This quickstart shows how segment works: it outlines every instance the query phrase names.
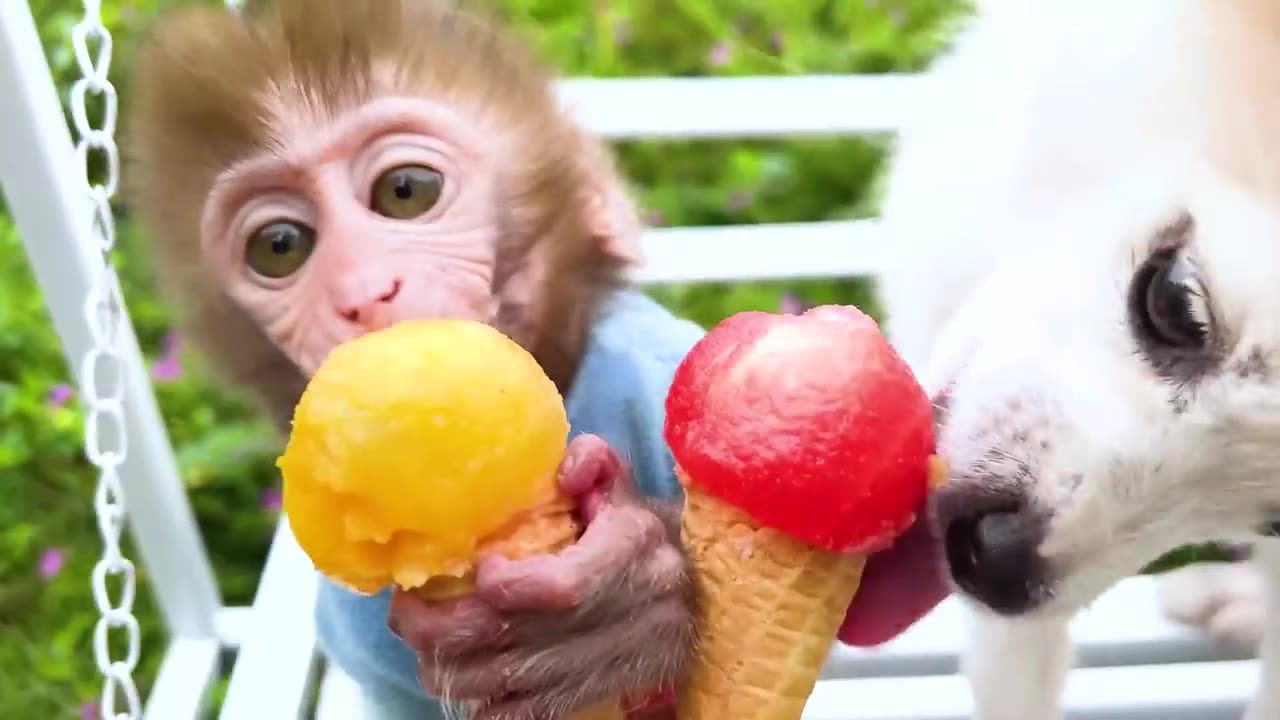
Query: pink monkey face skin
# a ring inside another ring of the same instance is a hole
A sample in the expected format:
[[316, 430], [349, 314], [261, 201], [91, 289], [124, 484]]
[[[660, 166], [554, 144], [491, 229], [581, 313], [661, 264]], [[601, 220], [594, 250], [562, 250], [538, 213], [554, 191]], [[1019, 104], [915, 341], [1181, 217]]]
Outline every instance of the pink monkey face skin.
[[346, 114], [332, 117], [282, 109], [272, 124], [281, 146], [233, 165], [217, 178], [204, 208], [200, 251], [229, 294], [309, 378], [335, 345], [402, 320], [449, 316], [491, 322], [497, 310], [493, 287], [499, 229], [497, 219], [497, 175], [479, 128], [446, 107], [418, 99], [388, 97], [369, 102]]

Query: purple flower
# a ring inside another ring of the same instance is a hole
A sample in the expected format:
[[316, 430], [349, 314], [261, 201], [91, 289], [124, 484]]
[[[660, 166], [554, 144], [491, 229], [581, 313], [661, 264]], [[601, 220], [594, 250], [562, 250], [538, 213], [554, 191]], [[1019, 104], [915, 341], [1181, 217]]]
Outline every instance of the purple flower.
[[780, 311], [782, 314], [795, 315], [801, 314], [813, 306], [805, 302], [790, 292], [783, 293], [780, 303]]
[[652, 227], [660, 227], [665, 223], [665, 219], [661, 211], [655, 210], [646, 210], [643, 214], [643, 220], [646, 225]]
[[179, 380], [182, 375], [182, 368], [180, 360], [181, 348], [181, 338], [175, 332], [171, 332], [166, 335], [163, 344], [162, 356], [152, 365], [151, 372], [153, 380], [157, 382], [165, 382]]
[[730, 44], [726, 42], [721, 42], [714, 46], [709, 52], [707, 58], [707, 62], [713, 67], [722, 67], [726, 65], [730, 62], [732, 55], [732, 48]]
[[728, 209], [735, 212], [744, 210], [751, 206], [752, 199], [750, 194], [742, 191], [738, 191], [729, 195], [726, 202]]
[[79, 713], [81, 720], [94, 720], [99, 717], [99, 707], [97, 701], [93, 700], [86, 700], [80, 705]]
[[62, 407], [66, 405], [74, 395], [74, 390], [70, 385], [63, 383], [54, 386], [50, 391], [48, 397], [48, 403], [53, 407]]
[[775, 52], [782, 53], [785, 48], [785, 36], [780, 32], [773, 32], [770, 37], [770, 42]]
[[282, 505], [282, 494], [280, 490], [272, 488], [263, 492], [260, 499], [260, 504], [263, 510], [269, 513], [280, 512]]
[[153, 380], [157, 382], [168, 382], [180, 379], [182, 375], [182, 371], [181, 364], [174, 359], [163, 359], [155, 362], [152, 366], [151, 372]]
[[49, 580], [59, 574], [63, 567], [65, 559], [63, 551], [58, 548], [49, 548], [44, 551], [39, 561], [38, 570], [41, 577], [45, 580]]

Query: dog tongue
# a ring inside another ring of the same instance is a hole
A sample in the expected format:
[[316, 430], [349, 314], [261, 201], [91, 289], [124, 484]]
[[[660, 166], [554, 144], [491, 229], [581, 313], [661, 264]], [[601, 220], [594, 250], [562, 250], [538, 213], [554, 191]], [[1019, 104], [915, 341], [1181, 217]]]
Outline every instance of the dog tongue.
[[928, 523], [921, 519], [896, 540], [892, 547], [868, 557], [859, 589], [852, 602], [838, 636], [841, 643], [861, 647], [870, 647], [890, 641], [928, 613], [950, 594], [936, 539], [929, 531]]

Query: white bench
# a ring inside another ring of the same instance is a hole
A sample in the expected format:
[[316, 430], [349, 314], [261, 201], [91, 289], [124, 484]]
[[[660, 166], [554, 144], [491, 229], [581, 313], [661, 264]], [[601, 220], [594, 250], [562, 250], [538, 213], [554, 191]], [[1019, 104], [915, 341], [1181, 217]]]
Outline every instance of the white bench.
[[[223, 607], [185, 497], [132, 331], [128, 332], [130, 459], [125, 468], [133, 531], [164, 612], [172, 642], [147, 706], [150, 720], [194, 720], [218, 671], [222, 650], [236, 650], [221, 720], [359, 720], [358, 697], [348, 678], [319, 662], [311, 613], [317, 581], [311, 565], [281, 521], [252, 607]], [[815, 134], [892, 133], [912, 111], [920, 78], [908, 76], [810, 77], [706, 79], [571, 80], [562, 84], [564, 96], [591, 129], [611, 138], [731, 138]], [[80, 306], [89, 278], [88, 213], [71, 176], [73, 149], [26, 4], [0, 1], [0, 95], [9, 99], [0, 115], [0, 180], [70, 361], [77, 362], [88, 344]], [[1069, 679], [1065, 701], [1071, 719], [1208, 720], [1239, 718], [1256, 682], [1256, 660], [1232, 655], [1157, 617], [1151, 580], [1134, 577], [1111, 591], [1073, 626], [1081, 666]], [[891, 245], [878, 235], [874, 220], [716, 228], [666, 228], [649, 231], [643, 240], [649, 264], [637, 278], [644, 283], [875, 275]], [[955, 672], [965, 633], [957, 604], [949, 601], [888, 646], [868, 652], [837, 647], [805, 714], [806, 720], [961, 720], [972, 713], [967, 684]]]

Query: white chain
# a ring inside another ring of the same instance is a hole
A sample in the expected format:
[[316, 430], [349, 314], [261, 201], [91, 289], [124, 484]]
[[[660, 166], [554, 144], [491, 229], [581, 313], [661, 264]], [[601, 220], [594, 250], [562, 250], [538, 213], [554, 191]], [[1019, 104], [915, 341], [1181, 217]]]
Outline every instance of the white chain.
[[[71, 117], [78, 135], [76, 154], [80, 178], [91, 203], [92, 227], [101, 261], [86, 299], [85, 314], [93, 344], [83, 357], [80, 372], [81, 397], [86, 410], [85, 449], [88, 460], [100, 470], [93, 503], [104, 547], [102, 556], [92, 571], [92, 592], [100, 614], [93, 636], [94, 657], [104, 680], [100, 706], [101, 720], [140, 720], [141, 702], [132, 675], [140, 658], [141, 644], [139, 624], [132, 612], [136, 588], [135, 567], [121, 552], [120, 541], [127, 509], [118, 471], [128, 451], [124, 415], [124, 366], [117, 345], [124, 316], [123, 300], [110, 257], [115, 243], [115, 226], [111, 203], [117, 188], [120, 167], [119, 154], [114, 136], [118, 105], [116, 90], [108, 78], [112, 54], [112, 36], [102, 22], [100, 0], [84, 0], [84, 17], [72, 32], [75, 57], [82, 76], [70, 90]], [[85, 100], [90, 94], [101, 98], [104, 107], [100, 128], [91, 127]], [[89, 161], [95, 153], [105, 162], [106, 178], [102, 184], [90, 183]], [[125, 645], [122, 658], [113, 659], [110, 644], [112, 631], [123, 632]], [[114, 605], [108, 585], [112, 579], [117, 579], [119, 599]], [[117, 712], [116, 705], [123, 698], [125, 708]]]

